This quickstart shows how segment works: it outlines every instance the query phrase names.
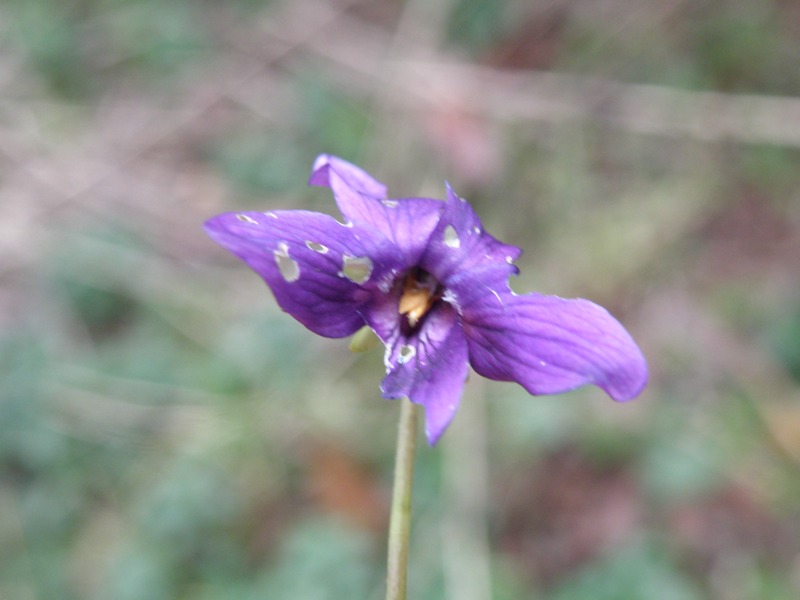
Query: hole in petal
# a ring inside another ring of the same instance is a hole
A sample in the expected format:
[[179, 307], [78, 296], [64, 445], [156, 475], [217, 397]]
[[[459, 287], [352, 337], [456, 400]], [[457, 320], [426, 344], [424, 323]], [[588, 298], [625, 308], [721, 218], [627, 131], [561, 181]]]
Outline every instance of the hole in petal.
[[339, 275], [345, 277], [351, 281], [358, 284], [362, 284], [369, 280], [373, 267], [373, 263], [369, 257], [354, 257], [346, 255], [343, 258], [343, 268]]
[[277, 266], [282, 277], [288, 282], [293, 282], [298, 280], [300, 276], [300, 271], [298, 263], [289, 256], [288, 246], [285, 242], [281, 242], [278, 248], [273, 252]]
[[278, 217], [279, 216], [272, 212], [270, 212], [269, 211], [264, 213], [265, 215], [274, 219], [277, 219]]
[[237, 214], [236, 216], [238, 220], [245, 223], [252, 224], [258, 224], [256, 220], [247, 215], [243, 214]]
[[321, 254], [325, 254], [329, 251], [328, 247], [316, 242], [310, 241], [306, 241], [306, 246], [310, 249], [316, 252]]
[[399, 364], [405, 364], [415, 356], [416, 352], [416, 348], [410, 345], [405, 345], [400, 348], [398, 359]]
[[396, 200], [381, 200], [381, 203], [385, 206], [390, 208], [394, 208], [398, 206], [399, 204], [400, 203]]
[[455, 229], [452, 225], [447, 225], [444, 230], [444, 234], [443, 239], [446, 246], [453, 248], [460, 248], [460, 239]]

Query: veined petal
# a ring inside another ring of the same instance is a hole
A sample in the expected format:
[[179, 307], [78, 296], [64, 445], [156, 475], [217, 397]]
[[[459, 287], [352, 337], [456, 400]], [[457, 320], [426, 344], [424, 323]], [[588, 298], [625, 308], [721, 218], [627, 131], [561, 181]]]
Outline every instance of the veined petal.
[[315, 162], [309, 184], [331, 187], [338, 206], [344, 217], [350, 222], [373, 228], [395, 244], [404, 257], [407, 266], [415, 265], [423, 252], [445, 206], [441, 201], [425, 198], [387, 199], [385, 186], [354, 165], [336, 157], [322, 154]]
[[532, 394], [552, 394], [564, 392], [586, 384], [596, 384], [619, 402], [637, 396], [645, 385], [648, 377], [646, 362], [640, 350], [623, 326], [602, 307], [583, 299], [568, 300], [552, 296], [533, 294], [518, 296], [509, 292], [488, 298], [483, 302], [475, 301], [462, 309], [463, 326], [469, 348], [470, 363], [478, 373], [490, 379], [517, 382]]
[[433, 275], [449, 289], [452, 279], [467, 280], [473, 282], [490, 280], [507, 282], [509, 276], [518, 274], [518, 268], [512, 264], [521, 254], [521, 250], [516, 247], [504, 244], [485, 232], [478, 216], [467, 202], [456, 195], [448, 184], [445, 208], [435, 229], [430, 236], [426, 251], [420, 260], [420, 266]]
[[434, 445], [451, 421], [458, 407], [468, 371], [467, 356], [467, 345], [455, 311], [444, 304], [429, 315], [418, 334], [408, 338], [398, 333], [387, 347], [385, 360], [388, 372], [381, 385], [384, 398], [395, 398], [408, 397], [412, 402], [422, 405], [425, 410], [426, 434], [429, 444]]
[[211, 238], [248, 264], [267, 282], [280, 306], [313, 332], [328, 337], [341, 337], [352, 334], [365, 323], [359, 311], [391, 281], [402, 266], [398, 261], [397, 253], [392, 244], [377, 232], [357, 226], [344, 226], [328, 215], [306, 211], [273, 211], [268, 213], [258, 212], [224, 213], [206, 221], [205, 228]]

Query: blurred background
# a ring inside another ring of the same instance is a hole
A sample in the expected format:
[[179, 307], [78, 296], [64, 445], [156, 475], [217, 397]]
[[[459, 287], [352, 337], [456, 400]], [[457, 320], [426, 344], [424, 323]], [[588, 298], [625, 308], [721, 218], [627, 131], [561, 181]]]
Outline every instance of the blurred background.
[[421, 445], [417, 460], [409, 597], [424, 600], [593, 600], [796, 599], [800, 595], [800, 4], [794, 0], [271, 0], [7, 0], [0, 5], [0, 594], [2, 600], [202, 600], [382, 598], [387, 518], [398, 404], [379, 399], [382, 353], [350, 354], [345, 340], [319, 339], [279, 310], [262, 281], [203, 234], [202, 221], [221, 211], [301, 208], [337, 214], [330, 191], [304, 185], [316, 154], [328, 151], [355, 162], [389, 185], [390, 195], [443, 197], [445, 179], [473, 204], [494, 236], [525, 249], [514, 289], [589, 298], [612, 309], [643, 347], [653, 371], [650, 386], [638, 400], [620, 406], [594, 387], [557, 397], [529, 397], [519, 386], [470, 378], [460, 413], [437, 448]]

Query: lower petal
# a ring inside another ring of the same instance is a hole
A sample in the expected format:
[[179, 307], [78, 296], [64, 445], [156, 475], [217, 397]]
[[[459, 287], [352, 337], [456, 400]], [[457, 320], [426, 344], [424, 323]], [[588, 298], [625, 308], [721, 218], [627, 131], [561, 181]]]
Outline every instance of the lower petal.
[[438, 310], [429, 314], [419, 332], [409, 338], [398, 334], [387, 348], [386, 361], [388, 372], [381, 385], [383, 396], [389, 398], [408, 397], [411, 401], [425, 407], [426, 434], [429, 444], [434, 445], [452, 420], [458, 407], [468, 370], [467, 346], [457, 315], [450, 307], [443, 306]]
[[583, 299], [568, 300], [556, 297], [531, 294], [520, 296], [509, 292], [488, 297], [485, 302], [475, 302], [463, 312], [464, 329], [469, 349], [470, 362], [476, 372], [490, 379], [517, 382], [532, 394], [556, 394], [587, 384], [596, 384], [617, 401], [629, 400], [640, 393], [648, 380], [647, 364], [641, 351], [623, 326], [602, 307]]

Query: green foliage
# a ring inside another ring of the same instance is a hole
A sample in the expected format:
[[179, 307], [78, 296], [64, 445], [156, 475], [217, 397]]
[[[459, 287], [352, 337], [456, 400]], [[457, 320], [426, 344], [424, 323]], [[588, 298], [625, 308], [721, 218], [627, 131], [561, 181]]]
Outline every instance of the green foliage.
[[794, 380], [800, 384], [800, 305], [796, 310], [784, 316], [773, 324], [771, 333], [774, 349], [783, 367], [790, 373]]
[[648, 437], [646, 445], [639, 450], [638, 462], [643, 483], [660, 502], [679, 501], [698, 497], [710, 492], [720, 484], [725, 472], [726, 462], [731, 458], [718, 435], [709, 438], [708, 432], [719, 426], [715, 423], [697, 423], [698, 417], [696, 407], [683, 404], [677, 399], [667, 402], [657, 408], [658, 418], [653, 419], [653, 428]]
[[0, 389], [0, 454], [8, 467], [24, 469], [32, 468], [50, 461], [59, 451], [57, 443], [53, 443], [53, 437], [41, 430], [42, 384], [47, 365], [46, 350], [32, 332], [22, 331], [0, 338], [0, 362], [1, 368]]
[[298, 87], [298, 92], [302, 100], [302, 108], [303, 120], [298, 124], [308, 146], [313, 147], [320, 145], [328, 149], [329, 153], [354, 159], [360, 155], [365, 138], [370, 131], [371, 121], [369, 117], [370, 106], [361, 101], [339, 91], [324, 73], [312, 70], [301, 78]]
[[28, 2], [11, 2], [6, 9], [15, 25], [10, 31], [13, 41], [27, 53], [34, 66], [56, 94], [71, 98], [82, 97], [92, 90], [91, 78], [88, 72], [89, 68], [87, 50], [83, 44], [85, 29], [78, 7], [73, 3], [66, 3], [55, 0], [35, 0]]
[[708, 6], [700, 9], [692, 21], [690, 31], [690, 44], [699, 74], [707, 80], [702, 83], [716, 89], [744, 91], [759, 91], [777, 94], [796, 93], [800, 77], [795, 71], [786, 71], [779, 67], [781, 57], [789, 58], [788, 54], [791, 50], [785, 46], [779, 14], [771, 2], [757, 3], [735, 3], [730, 7]]
[[637, 543], [623, 548], [576, 575], [572, 580], [565, 583], [549, 596], [549, 600], [695, 600], [703, 597], [698, 589], [688, 579], [677, 572], [674, 561], [663, 550], [651, 543]]
[[290, 600], [333, 600], [343, 598], [368, 598], [373, 596], [381, 581], [376, 575], [372, 542], [361, 535], [336, 523], [322, 519], [307, 521], [289, 534], [274, 565], [266, 573], [260, 588], [266, 594]]
[[454, 43], [474, 52], [484, 50], [501, 39], [502, 34], [509, 30], [509, 2], [505, 0], [500, 1], [486, 0], [460, 0], [454, 7], [447, 23], [448, 27], [447, 34]]
[[6, 9], [14, 25], [10, 30], [12, 40], [30, 59], [32, 64], [56, 95], [76, 101], [101, 92], [104, 80], [112, 81], [118, 76], [129, 77], [140, 72], [153, 81], [165, 76], [172, 76], [203, 55], [208, 43], [204, 33], [203, 16], [189, 0], [181, 0], [165, 3], [154, 0], [89, 0], [66, 2], [54, 0], [11, 1]]
[[303, 157], [296, 141], [279, 132], [263, 131], [254, 131], [231, 136], [222, 141], [215, 151], [215, 158], [225, 176], [234, 184], [241, 187], [243, 191], [260, 195], [268, 193], [285, 192], [294, 187], [299, 176], [301, 180], [308, 175], [299, 167]]

